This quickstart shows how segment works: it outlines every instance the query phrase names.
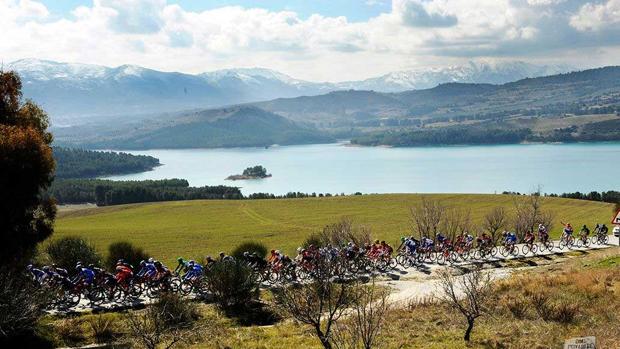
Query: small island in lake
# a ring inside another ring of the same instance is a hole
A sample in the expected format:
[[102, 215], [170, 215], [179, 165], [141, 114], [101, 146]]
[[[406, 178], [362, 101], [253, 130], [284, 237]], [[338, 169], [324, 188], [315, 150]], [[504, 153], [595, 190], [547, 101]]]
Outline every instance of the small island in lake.
[[244, 170], [242, 174], [232, 175], [227, 177], [226, 180], [240, 180], [257, 179], [261, 179], [271, 177], [272, 175], [267, 173], [267, 169], [260, 165], [258, 165], [253, 167], [249, 167]]

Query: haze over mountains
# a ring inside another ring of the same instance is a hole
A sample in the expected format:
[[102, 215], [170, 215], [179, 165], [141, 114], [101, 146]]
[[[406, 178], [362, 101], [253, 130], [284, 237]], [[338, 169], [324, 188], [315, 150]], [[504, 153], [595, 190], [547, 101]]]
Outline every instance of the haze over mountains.
[[[475, 83], [446, 83], [429, 89], [415, 90], [393, 93], [351, 90], [335, 91], [320, 95], [295, 97], [216, 108], [152, 115], [148, 120], [132, 117], [105, 118], [94, 124], [55, 129], [55, 139], [61, 144], [100, 148], [130, 149], [265, 146], [276, 144], [299, 144], [327, 142], [340, 138], [352, 138], [374, 133], [374, 138], [364, 144], [383, 144], [383, 139], [395, 132], [427, 132], [443, 128], [461, 127], [454, 134], [462, 134], [461, 130], [474, 128], [476, 139], [487, 139], [487, 133], [500, 131], [518, 136], [510, 139], [521, 140], [526, 136], [539, 141], [620, 140], [620, 67], [600, 68], [535, 78], [528, 78], [499, 85]], [[510, 141], [504, 137], [496, 141]], [[398, 142], [405, 145], [413, 142]]]
[[269, 69], [249, 68], [221, 70], [194, 75], [174, 72], [163, 72], [126, 64], [115, 68], [84, 64], [64, 63], [33, 59], [25, 59], [8, 64], [5, 69], [18, 71], [22, 77], [24, 85], [24, 96], [34, 100], [45, 108], [51, 116], [53, 124], [59, 125], [80, 123], [92, 117], [118, 115], [144, 114], [209, 108], [242, 103], [303, 96], [313, 96], [339, 90], [372, 90], [380, 92], [399, 92], [407, 90], [430, 88], [442, 83], [452, 82], [500, 84], [525, 78], [549, 75], [570, 71], [571, 67], [563, 65], [535, 65], [522, 62], [473, 62], [460, 66], [395, 72], [367, 80], [336, 83], [327, 83], [303, 81]]

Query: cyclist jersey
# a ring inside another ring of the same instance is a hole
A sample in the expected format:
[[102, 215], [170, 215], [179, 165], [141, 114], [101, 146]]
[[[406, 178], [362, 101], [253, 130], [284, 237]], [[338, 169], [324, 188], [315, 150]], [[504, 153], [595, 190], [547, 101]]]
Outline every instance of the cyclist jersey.
[[87, 284], [91, 284], [94, 280], [95, 276], [95, 272], [91, 269], [87, 268], [81, 268], [81, 270], [79, 272], [79, 277]]

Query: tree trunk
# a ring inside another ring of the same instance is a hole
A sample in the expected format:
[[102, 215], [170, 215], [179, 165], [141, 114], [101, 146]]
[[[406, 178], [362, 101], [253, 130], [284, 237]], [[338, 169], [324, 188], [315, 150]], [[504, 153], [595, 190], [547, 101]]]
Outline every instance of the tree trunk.
[[323, 332], [320, 327], [321, 326], [315, 326], [315, 329], [318, 337], [320, 341], [324, 348], [325, 349], [332, 349], [332, 346], [329, 340], [325, 334]]
[[474, 326], [474, 319], [468, 319], [468, 326], [465, 333], [464, 338], [465, 341], [470, 341], [470, 336]]

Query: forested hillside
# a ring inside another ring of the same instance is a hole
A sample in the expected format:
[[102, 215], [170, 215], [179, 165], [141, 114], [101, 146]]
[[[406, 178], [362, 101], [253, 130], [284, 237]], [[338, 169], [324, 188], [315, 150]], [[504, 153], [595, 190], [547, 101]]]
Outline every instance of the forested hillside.
[[150, 156], [136, 155], [120, 152], [103, 152], [87, 150], [58, 147], [53, 147], [53, 155], [56, 161], [56, 169], [55, 176], [60, 179], [65, 178], [88, 178], [106, 175], [121, 174], [148, 171], [161, 164], [159, 160]]

